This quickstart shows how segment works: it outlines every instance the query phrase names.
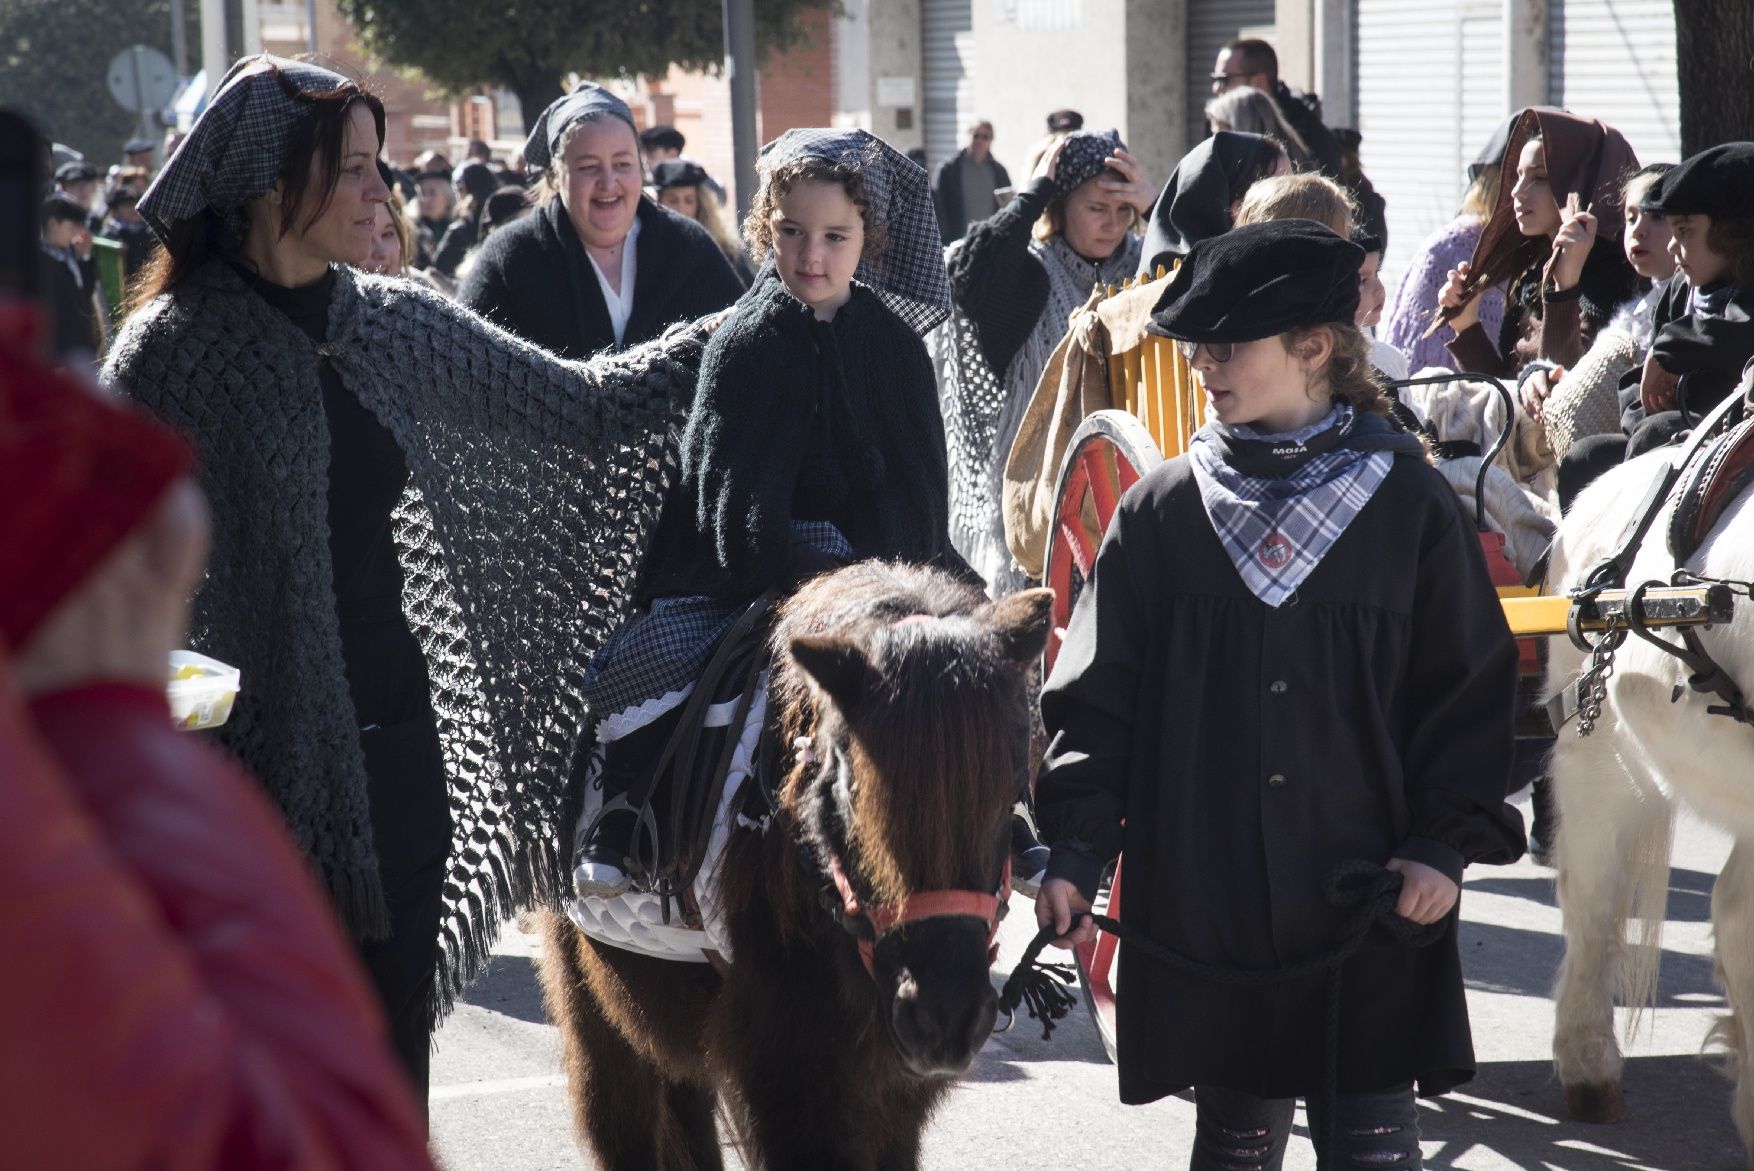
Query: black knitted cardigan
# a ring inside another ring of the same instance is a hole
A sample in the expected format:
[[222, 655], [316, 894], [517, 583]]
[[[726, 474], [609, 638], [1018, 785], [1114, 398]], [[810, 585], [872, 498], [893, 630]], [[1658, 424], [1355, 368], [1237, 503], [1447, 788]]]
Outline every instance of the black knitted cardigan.
[[694, 320], [730, 306], [745, 288], [716, 242], [701, 225], [643, 196], [638, 207], [634, 300], [620, 345], [616, 342], [606, 303], [590, 261], [560, 200], [555, 199], [489, 235], [457, 294], [460, 303], [517, 335], [563, 357], [580, 358], [605, 350], [631, 347], [660, 335], [671, 323]]
[[792, 550], [792, 520], [831, 521], [850, 542], [857, 558], [882, 557], [968, 570], [950, 546], [947, 521], [948, 485], [944, 435], [933, 375], [923, 340], [860, 284], [831, 322], [821, 322], [772, 275], [761, 277], [707, 344], [693, 409], [682, 440], [681, 478], [666, 504], [641, 598], [700, 595], [744, 599], [820, 568], [805, 550]]
[[563, 889], [559, 818], [568, 761], [585, 716], [581, 693], [585, 663], [622, 615], [674, 464], [674, 442], [701, 350], [697, 333], [681, 329], [636, 351], [567, 363], [502, 331], [415, 282], [337, 270], [326, 341], [320, 348], [222, 262], [210, 263], [133, 315], [118, 335], [104, 380], [184, 432], [195, 447], [212, 516], [213, 552], [194, 606], [193, 646], [242, 670], [242, 690], [229, 723], [216, 735], [274, 798], [356, 937], [380, 937], [388, 927], [369, 815], [366, 772], [341, 653], [327, 526], [329, 440], [319, 379], [319, 355], [394, 436], [410, 467], [410, 485], [396, 514], [395, 541], [404, 576], [403, 611], [426, 656], [449, 781], [454, 834], [446, 879], [439, 1008], [480, 970], [502, 919], [531, 898], [552, 899]]
[[1055, 192], [1054, 180], [1042, 176], [987, 220], [970, 226], [960, 246], [947, 252], [946, 260], [952, 295], [958, 311], [972, 323], [980, 348], [990, 370], [1001, 379], [1035, 327], [1049, 300], [1049, 278], [1039, 259], [1028, 250], [1032, 229]]

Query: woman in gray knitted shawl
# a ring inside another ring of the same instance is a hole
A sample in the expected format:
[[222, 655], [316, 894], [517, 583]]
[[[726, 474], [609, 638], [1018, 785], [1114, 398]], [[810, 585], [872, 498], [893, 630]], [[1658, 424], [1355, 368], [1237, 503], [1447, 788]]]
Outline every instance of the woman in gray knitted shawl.
[[213, 559], [195, 602], [194, 645], [242, 670], [243, 691], [220, 738], [272, 794], [330, 891], [385, 1005], [397, 1047], [424, 1097], [428, 1043], [437, 1013], [479, 968], [501, 919], [519, 904], [557, 889], [560, 791], [581, 720], [583, 666], [622, 611], [656, 518], [681, 410], [691, 396], [702, 341], [691, 327], [626, 353], [570, 363], [520, 341], [416, 283], [355, 272], [368, 253], [377, 206], [389, 197], [375, 164], [384, 133], [382, 104], [339, 75], [307, 64], [258, 56], [237, 65], [139, 206], [164, 245], [114, 346], [104, 377], [193, 440], [213, 513]]
[[953, 318], [934, 335], [951, 475], [950, 533], [957, 549], [999, 597], [1025, 584], [1007, 549], [1000, 506], [1001, 478], [1019, 423], [1050, 356], [1068, 330], [1068, 319], [1098, 284], [1118, 284], [1132, 276], [1140, 256], [1139, 225], [1156, 194], [1114, 130], [1102, 133], [1080, 131], [1064, 137], [1040, 160], [1031, 185], [945, 252], [953, 301]]

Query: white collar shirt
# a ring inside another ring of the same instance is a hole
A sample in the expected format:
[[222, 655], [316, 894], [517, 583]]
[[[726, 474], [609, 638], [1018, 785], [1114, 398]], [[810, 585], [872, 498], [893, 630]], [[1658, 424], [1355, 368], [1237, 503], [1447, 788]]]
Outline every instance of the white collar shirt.
[[620, 289], [613, 289], [595, 258], [587, 252], [606, 305], [617, 347], [622, 345], [627, 322], [632, 311], [636, 274], [636, 242], [641, 225], [637, 215], [622, 245]]

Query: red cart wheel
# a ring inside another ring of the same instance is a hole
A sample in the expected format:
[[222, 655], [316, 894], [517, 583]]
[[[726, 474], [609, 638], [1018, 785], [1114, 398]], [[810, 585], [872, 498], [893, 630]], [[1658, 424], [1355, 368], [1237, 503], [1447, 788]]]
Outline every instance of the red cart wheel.
[[[1045, 655], [1045, 667], [1051, 669], [1080, 591], [1091, 575], [1098, 548], [1122, 494], [1162, 460], [1159, 448], [1145, 427], [1133, 415], [1113, 410], [1097, 412], [1086, 418], [1074, 434], [1060, 472], [1056, 493], [1055, 521], [1046, 553], [1045, 583], [1054, 590], [1053, 630]], [[1114, 981], [1118, 939], [1100, 932], [1095, 940], [1074, 950], [1083, 996], [1111, 1062], [1116, 1058]], [[1099, 894], [1095, 909], [1113, 918], [1120, 913], [1121, 866], [1118, 862], [1105, 894]]]
[[1108, 409], [1088, 416], [1075, 431], [1059, 473], [1055, 497], [1055, 518], [1046, 550], [1044, 584], [1054, 590], [1053, 629], [1045, 655], [1045, 668], [1052, 669], [1063, 634], [1084, 583], [1090, 578], [1100, 542], [1122, 494], [1163, 459], [1148, 430], [1132, 414]]

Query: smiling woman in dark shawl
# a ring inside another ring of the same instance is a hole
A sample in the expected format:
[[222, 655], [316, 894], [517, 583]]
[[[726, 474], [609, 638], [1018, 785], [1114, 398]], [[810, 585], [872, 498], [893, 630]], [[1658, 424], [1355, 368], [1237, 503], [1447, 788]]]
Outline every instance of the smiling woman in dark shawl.
[[486, 239], [459, 291], [460, 303], [523, 338], [566, 358], [582, 358], [605, 350], [629, 348], [658, 336], [669, 325], [716, 312], [735, 302], [745, 287], [706, 228], [643, 195], [644, 167], [631, 109], [607, 88], [586, 82], [542, 111], [522, 151], [528, 168], [542, 175], [536, 211]]
[[1227, 231], [1231, 226], [1231, 211], [1253, 183], [1272, 174], [1290, 174], [1290, 164], [1283, 149], [1272, 140], [1254, 133], [1218, 131], [1188, 152], [1172, 174], [1153, 208], [1141, 257], [1140, 274], [1153, 274], [1158, 266], [1168, 267], [1188, 252], [1195, 243]]

